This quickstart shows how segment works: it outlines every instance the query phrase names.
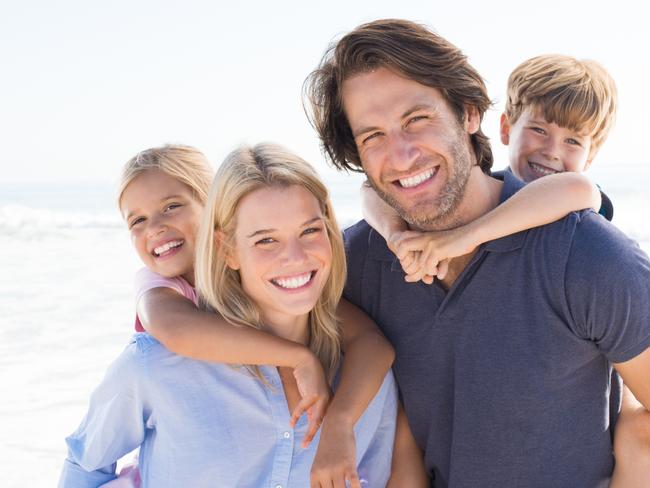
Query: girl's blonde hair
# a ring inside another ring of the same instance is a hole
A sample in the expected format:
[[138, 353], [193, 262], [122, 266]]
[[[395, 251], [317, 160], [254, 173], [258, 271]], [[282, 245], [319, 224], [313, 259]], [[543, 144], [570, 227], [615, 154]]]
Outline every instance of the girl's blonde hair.
[[159, 147], [149, 148], [138, 153], [126, 163], [122, 171], [118, 195], [118, 206], [121, 206], [121, 200], [124, 192], [129, 184], [139, 175], [149, 170], [158, 170], [163, 172], [183, 183], [191, 189], [196, 199], [203, 205], [205, 204], [213, 174], [211, 166], [202, 152], [190, 146], [169, 144]]
[[[338, 366], [340, 358], [339, 322], [335, 312], [343, 290], [346, 273], [345, 253], [341, 233], [337, 225], [327, 190], [314, 169], [307, 162], [278, 145], [270, 144], [259, 144], [252, 147], [242, 147], [229, 154], [218, 170], [211, 188], [197, 239], [195, 268], [196, 272], [196, 284], [201, 306], [205, 309], [218, 312], [232, 325], [262, 328], [260, 312], [243, 290], [239, 273], [226, 265], [226, 254], [234, 247], [237, 207], [242, 198], [259, 188], [299, 185], [309, 191], [319, 202], [332, 250], [331, 270], [319, 299], [309, 315], [310, 348], [319, 358], [327, 376], [331, 379]], [[257, 378], [264, 379], [256, 366], [246, 366]]]

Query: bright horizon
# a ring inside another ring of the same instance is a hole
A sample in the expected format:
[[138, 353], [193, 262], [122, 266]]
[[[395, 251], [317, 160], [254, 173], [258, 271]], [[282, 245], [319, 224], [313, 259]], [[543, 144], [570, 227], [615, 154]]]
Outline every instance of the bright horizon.
[[122, 164], [139, 150], [166, 143], [186, 143], [203, 150], [215, 166], [238, 144], [271, 141], [283, 144], [315, 164], [322, 173], [330, 173], [319, 150], [318, 140], [303, 111], [300, 92], [304, 79], [317, 64], [329, 43], [360, 23], [379, 18], [399, 17], [424, 23], [461, 48], [486, 81], [495, 106], [484, 119], [483, 128], [492, 139], [497, 169], [505, 166], [507, 152], [498, 139], [498, 118], [503, 107], [506, 78], [515, 65], [534, 55], [556, 52], [600, 61], [617, 81], [619, 96], [618, 122], [594, 163], [594, 168], [620, 165], [629, 172], [650, 162], [644, 143], [650, 128], [650, 102], [644, 89], [650, 73], [644, 46], [650, 46], [650, 34], [645, 23], [646, 16], [631, 2], [568, 2], [548, 2], [532, 5], [513, 1], [490, 3], [467, 1], [460, 8], [438, 2], [330, 2], [318, 11], [303, 2], [284, 2], [275, 6], [265, 2], [220, 6], [211, 2], [127, 2], [120, 0], [106, 4], [69, 1], [52, 3], [40, 1], [5, 6], [0, 17], [0, 54], [4, 62], [0, 132], [5, 143], [0, 160], [3, 183], [116, 182]]

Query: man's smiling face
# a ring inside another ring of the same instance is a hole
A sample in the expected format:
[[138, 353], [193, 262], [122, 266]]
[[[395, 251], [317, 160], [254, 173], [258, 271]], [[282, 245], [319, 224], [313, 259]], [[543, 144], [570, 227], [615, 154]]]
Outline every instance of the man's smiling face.
[[356, 75], [346, 80], [342, 87], [343, 106], [357, 147], [362, 165], [370, 183], [381, 197], [397, 210], [404, 219], [416, 228], [427, 229], [447, 228], [454, 220], [454, 213], [462, 199], [474, 158], [469, 142], [469, 134], [477, 130], [480, 122], [478, 112], [469, 106], [462, 123], [438, 90], [403, 77], [386, 68], [379, 68], [373, 71]]

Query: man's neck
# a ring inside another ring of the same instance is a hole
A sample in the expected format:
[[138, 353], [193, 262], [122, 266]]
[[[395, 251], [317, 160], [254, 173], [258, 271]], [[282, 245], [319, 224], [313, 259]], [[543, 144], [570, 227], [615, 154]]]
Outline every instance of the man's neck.
[[[485, 174], [478, 166], [473, 166], [465, 190], [463, 198], [445, 228], [450, 229], [464, 225], [478, 218], [492, 210], [499, 204], [503, 183]], [[449, 289], [471, 260], [476, 251], [472, 253], [454, 258], [449, 263], [449, 267], [446, 277], [439, 282], [445, 289]], [[440, 228], [432, 230], [443, 230]]]

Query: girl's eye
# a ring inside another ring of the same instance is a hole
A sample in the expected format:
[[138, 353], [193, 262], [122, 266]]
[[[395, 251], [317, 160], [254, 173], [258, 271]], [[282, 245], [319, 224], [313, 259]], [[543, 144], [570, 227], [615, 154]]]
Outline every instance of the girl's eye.
[[165, 207], [165, 211], [173, 210], [177, 208], [182, 206], [181, 204], [177, 203], [173, 203], [171, 204], [170, 204]]
[[138, 217], [130, 222], [129, 226], [129, 230], [130, 229], [144, 221], [146, 219], [143, 217]]

